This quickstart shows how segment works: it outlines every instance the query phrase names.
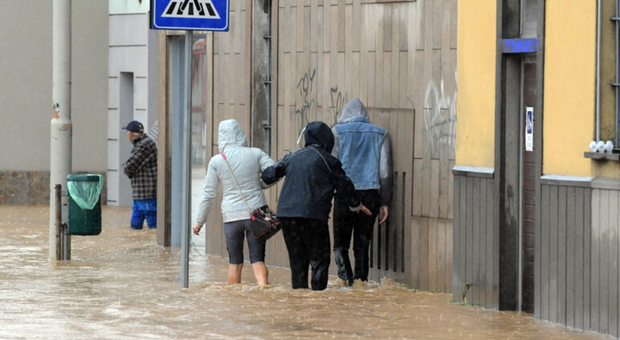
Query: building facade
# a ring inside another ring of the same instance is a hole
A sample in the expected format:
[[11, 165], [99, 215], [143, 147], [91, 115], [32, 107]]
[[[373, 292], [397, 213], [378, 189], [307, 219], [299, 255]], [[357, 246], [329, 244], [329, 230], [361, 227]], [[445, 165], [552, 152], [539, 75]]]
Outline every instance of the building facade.
[[[372, 248], [372, 279], [391, 278], [423, 290], [446, 291], [451, 289], [452, 271], [453, 168], [455, 157], [456, 102], [457, 0], [384, 1], [380, 0], [244, 0], [230, 2], [230, 31], [211, 33], [195, 32], [193, 48], [194, 63], [192, 112], [200, 112], [205, 143], [205, 161], [217, 153], [217, 129], [220, 121], [234, 117], [245, 129], [252, 145], [267, 151], [275, 160], [300, 147], [296, 142], [301, 131], [309, 121], [319, 120], [333, 126], [344, 105], [357, 96], [367, 105], [372, 122], [386, 129], [391, 134], [394, 164], [393, 201], [388, 224], [375, 227]], [[179, 41], [183, 39], [182, 32], [162, 32], [160, 40], [160, 164], [170, 170], [174, 163], [174, 114], [178, 97]], [[208, 253], [226, 255], [221, 216], [215, 207], [206, 226], [206, 247]], [[286, 250], [282, 236], [278, 235], [268, 243], [267, 264], [288, 266]], [[171, 242], [170, 219], [172, 202], [169, 196], [158, 201], [162, 224], [160, 243]], [[168, 169], [160, 179], [162, 189], [176, 182]], [[276, 206], [280, 184], [268, 192], [271, 206]]]
[[[3, 109], [4, 124], [0, 124], [0, 188], [0, 204], [49, 204], [50, 190], [50, 123], [52, 117], [52, 1], [26, 0], [22, 1], [0, 0], [0, 10], [4, 14], [0, 24], [0, 40], [3, 44], [3, 51], [0, 60], [0, 73], [2, 80], [0, 95], [0, 105]], [[101, 114], [107, 110], [108, 26], [108, 0], [72, 1], [72, 83], [71, 108], [72, 130], [72, 172], [83, 172], [105, 174], [107, 170], [107, 149], [106, 132], [107, 118]]]
[[[454, 170], [454, 255], [453, 296], [455, 301], [463, 301], [484, 307], [532, 312], [538, 318], [582, 329], [618, 336], [619, 296], [620, 287], [618, 273], [620, 219], [618, 214], [620, 174], [618, 166], [618, 76], [618, 10], [616, 1], [488, 0], [486, 1], [459, 1], [458, 56], [459, 89], [456, 164]], [[614, 153], [589, 152], [590, 142], [613, 141]]]
[[158, 107], [157, 93], [158, 79], [158, 32], [149, 30], [149, 2], [137, 0], [109, 0], [109, 62], [107, 91], [108, 95], [107, 124], [107, 204], [121, 206], [132, 206], [132, 190], [130, 182], [123, 172], [122, 166], [128, 157], [133, 146], [127, 139], [121, 128], [131, 121], [136, 120], [142, 122], [147, 130], [151, 130], [156, 126]]

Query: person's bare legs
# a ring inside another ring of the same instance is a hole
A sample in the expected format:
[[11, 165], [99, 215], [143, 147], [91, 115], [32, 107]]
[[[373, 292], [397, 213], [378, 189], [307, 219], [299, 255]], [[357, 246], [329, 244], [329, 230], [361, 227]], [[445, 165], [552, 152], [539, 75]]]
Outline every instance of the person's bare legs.
[[241, 283], [241, 274], [242, 272], [243, 264], [229, 264], [228, 277], [228, 284], [236, 284]]
[[264, 285], [268, 283], [268, 270], [264, 262], [256, 262], [251, 265], [253, 266], [255, 277], [258, 285]]

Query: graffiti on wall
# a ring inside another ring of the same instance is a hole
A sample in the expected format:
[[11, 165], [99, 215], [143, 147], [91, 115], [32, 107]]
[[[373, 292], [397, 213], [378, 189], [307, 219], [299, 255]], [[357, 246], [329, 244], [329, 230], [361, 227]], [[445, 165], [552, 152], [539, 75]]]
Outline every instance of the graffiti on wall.
[[329, 110], [332, 121], [330, 122], [332, 127], [336, 125], [338, 117], [348, 102], [348, 95], [338, 90], [338, 86], [334, 87], [336, 88], [331, 88], [330, 91], [331, 102]]
[[[427, 147], [424, 154], [422, 170], [430, 169], [431, 165], [431, 159], [437, 159], [440, 163], [440, 178], [444, 179], [449, 178], [450, 168], [449, 170], [450, 155], [455, 155], [456, 151], [455, 139], [456, 137], [456, 106], [457, 92], [456, 87], [452, 93], [446, 93], [444, 86], [444, 80], [442, 79], [439, 86], [432, 79], [428, 85], [426, 91], [424, 105], [424, 133], [427, 139]], [[456, 73], [454, 83], [456, 84]]]
[[309, 122], [309, 117], [312, 107], [316, 105], [315, 95], [312, 91], [317, 87], [313, 85], [316, 78], [316, 70], [310, 71], [310, 70], [304, 74], [297, 84], [296, 99], [296, 107], [295, 112], [297, 116], [298, 130], [297, 128], [298, 134]]

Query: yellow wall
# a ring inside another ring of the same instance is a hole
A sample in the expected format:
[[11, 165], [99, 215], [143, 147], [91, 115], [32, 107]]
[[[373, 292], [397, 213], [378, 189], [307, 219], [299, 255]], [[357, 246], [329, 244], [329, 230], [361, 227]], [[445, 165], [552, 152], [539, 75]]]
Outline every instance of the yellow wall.
[[574, 1], [558, 0], [548, 0], [546, 10], [545, 72], [544, 79], [544, 106], [543, 173], [579, 176], [591, 176], [591, 160], [584, 158], [584, 151], [588, 151], [588, 144], [594, 139], [595, 119], [596, 32], [596, 1]]
[[458, 4], [458, 29], [457, 64], [458, 86], [456, 137], [456, 165], [462, 165], [494, 168], [495, 83], [496, 45], [496, 0], [461, 0]]

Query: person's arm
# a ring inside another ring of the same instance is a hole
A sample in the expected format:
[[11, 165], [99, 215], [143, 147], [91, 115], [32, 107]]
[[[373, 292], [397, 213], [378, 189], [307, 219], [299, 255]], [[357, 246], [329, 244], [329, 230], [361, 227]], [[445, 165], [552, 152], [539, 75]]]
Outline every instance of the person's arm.
[[[274, 161], [265, 152], [261, 151], [261, 156], [260, 154], [259, 162], [261, 173], [265, 171], [266, 169], [274, 164]], [[262, 189], [266, 189], [274, 185], [276, 183], [275, 182], [268, 185], [261, 179], [261, 187]]]
[[385, 223], [389, 215], [389, 208], [391, 203], [392, 193], [392, 173], [393, 175], [392, 166], [391, 141], [388, 133], [386, 133], [381, 149], [379, 165], [380, 185], [381, 207], [380, 209], [379, 224]]
[[137, 144], [134, 151], [128, 159], [123, 166], [124, 173], [131, 179], [135, 174], [139, 172], [144, 165], [146, 160], [150, 155], [152, 149], [147, 141], [144, 141]]
[[196, 223], [193, 229], [195, 235], [199, 235], [200, 230], [206, 221], [212, 207], [214, 200], [217, 195], [217, 188], [219, 183], [219, 179], [216, 171], [211, 162], [210, 161], [208, 168], [203, 189], [203, 193], [202, 198], [196, 220]]
[[290, 153], [276, 163], [270, 166], [263, 171], [261, 175], [261, 179], [265, 184], [270, 185], [276, 182], [282, 178], [286, 173], [286, 168], [290, 158]]

